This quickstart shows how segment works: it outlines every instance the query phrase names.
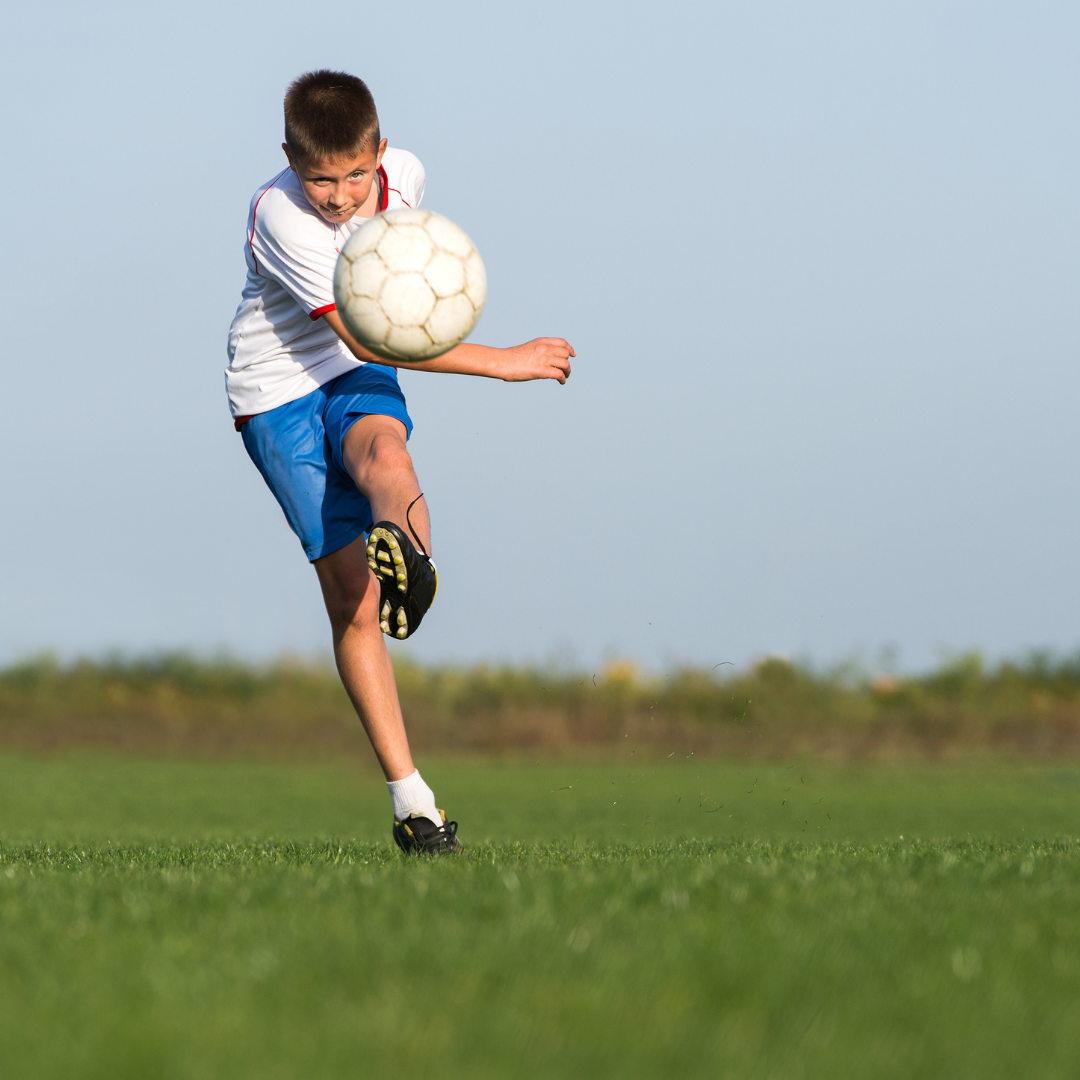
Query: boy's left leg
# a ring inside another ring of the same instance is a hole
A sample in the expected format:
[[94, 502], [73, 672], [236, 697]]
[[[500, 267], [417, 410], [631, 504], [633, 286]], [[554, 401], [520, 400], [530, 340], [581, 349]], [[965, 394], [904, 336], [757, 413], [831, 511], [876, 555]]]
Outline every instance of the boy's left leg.
[[379, 587], [367, 564], [364, 537], [360, 538], [312, 563], [317, 574], [331, 626], [335, 660], [345, 688], [363, 725], [388, 782], [400, 781], [414, 771], [391, 662], [379, 624]]
[[339, 674], [382, 767], [394, 806], [394, 840], [406, 851], [453, 854], [463, 851], [456, 837], [456, 822], [448, 822], [436, 807], [434, 795], [413, 764], [399, 702], [393, 669], [379, 622], [380, 586], [367, 563], [364, 537], [314, 562], [333, 632], [334, 652]]

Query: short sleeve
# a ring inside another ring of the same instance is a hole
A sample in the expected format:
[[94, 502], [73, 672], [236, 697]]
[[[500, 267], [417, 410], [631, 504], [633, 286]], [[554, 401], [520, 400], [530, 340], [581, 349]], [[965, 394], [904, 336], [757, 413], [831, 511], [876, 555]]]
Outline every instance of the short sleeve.
[[338, 231], [318, 218], [294, 205], [285, 193], [271, 190], [255, 209], [250, 244], [258, 273], [276, 280], [313, 319], [334, 308], [333, 277], [338, 255]]
[[408, 194], [403, 190], [403, 199], [414, 208], [419, 207], [422, 201], [426, 184], [426, 173], [422, 164], [415, 156], [409, 155], [411, 159], [408, 163], [406, 174], [403, 180], [403, 188], [407, 190]]
[[390, 190], [398, 195], [405, 205], [414, 209], [420, 206], [424, 193], [426, 180], [426, 175], [423, 165], [415, 155], [408, 151], [390, 146], [384, 154], [382, 164], [388, 179]]

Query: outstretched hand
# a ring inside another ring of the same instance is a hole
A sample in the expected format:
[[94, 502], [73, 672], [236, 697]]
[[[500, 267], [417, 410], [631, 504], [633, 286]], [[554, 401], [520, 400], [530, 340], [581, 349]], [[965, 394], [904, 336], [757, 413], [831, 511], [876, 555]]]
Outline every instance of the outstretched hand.
[[508, 382], [528, 381], [542, 379], [554, 379], [564, 385], [571, 373], [570, 357], [576, 356], [574, 349], [564, 338], [540, 337], [518, 346], [502, 349], [497, 364], [497, 377]]

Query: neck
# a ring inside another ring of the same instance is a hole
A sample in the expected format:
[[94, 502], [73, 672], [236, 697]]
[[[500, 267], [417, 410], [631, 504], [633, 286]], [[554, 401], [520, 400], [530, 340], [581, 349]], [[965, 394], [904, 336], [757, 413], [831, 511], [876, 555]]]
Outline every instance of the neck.
[[357, 210], [352, 216], [356, 217], [369, 218], [374, 217], [381, 207], [382, 202], [381, 179], [377, 168], [369, 194], [362, 205]]

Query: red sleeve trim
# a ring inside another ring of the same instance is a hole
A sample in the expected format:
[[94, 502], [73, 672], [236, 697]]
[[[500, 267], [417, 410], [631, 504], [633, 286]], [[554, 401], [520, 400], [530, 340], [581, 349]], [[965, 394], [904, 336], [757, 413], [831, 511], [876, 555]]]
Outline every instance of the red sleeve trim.
[[245, 423], [252, 419], [252, 415], [245, 415], [234, 418], [234, 427], [235, 431], [239, 432]]
[[315, 321], [323, 315], [328, 312], [336, 310], [336, 303], [331, 303], [316, 309], [309, 314], [309, 318], [313, 321]]
[[380, 212], [384, 212], [388, 206], [390, 189], [387, 175], [383, 166], [379, 164], [378, 171], [380, 182], [380, 189], [382, 197], [380, 209]]
[[411, 208], [411, 204], [406, 201], [401, 194], [401, 192], [397, 189], [390, 188], [389, 190], [397, 193], [406, 207]]

